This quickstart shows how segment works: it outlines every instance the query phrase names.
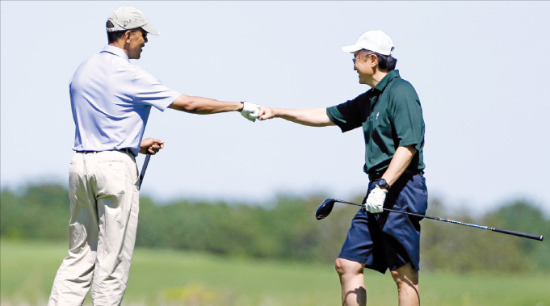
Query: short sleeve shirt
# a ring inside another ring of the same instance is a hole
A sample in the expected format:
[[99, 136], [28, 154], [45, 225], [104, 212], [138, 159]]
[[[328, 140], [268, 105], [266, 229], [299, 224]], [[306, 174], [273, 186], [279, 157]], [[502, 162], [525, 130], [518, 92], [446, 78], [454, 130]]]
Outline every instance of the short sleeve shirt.
[[331, 121], [341, 128], [342, 133], [362, 126], [364, 134], [365, 148], [365, 161], [364, 170], [367, 174], [385, 171], [399, 146], [405, 146], [414, 145], [417, 151], [408, 168], [412, 170], [421, 170], [425, 168], [423, 161], [423, 151], [425, 127], [423, 119], [421, 105], [417, 93], [411, 84], [400, 77], [398, 70], [392, 70], [373, 88], [353, 99], [338, 105], [327, 108], [327, 113]]
[[78, 151], [95, 151], [116, 150], [128, 148], [137, 156], [139, 147], [150, 112], [152, 106], [163, 112], [181, 93], [169, 88], [138, 66], [131, 64], [127, 55], [122, 49], [108, 45], [100, 53], [93, 56], [80, 65], [73, 76], [70, 85], [70, 91], [72, 112], [75, 125], [75, 138], [73, 150]]

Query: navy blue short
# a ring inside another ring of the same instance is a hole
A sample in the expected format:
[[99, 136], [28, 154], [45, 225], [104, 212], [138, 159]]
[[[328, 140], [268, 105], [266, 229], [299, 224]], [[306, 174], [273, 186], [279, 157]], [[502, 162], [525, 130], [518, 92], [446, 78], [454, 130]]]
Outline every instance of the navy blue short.
[[[366, 268], [372, 269], [384, 273], [388, 269], [392, 271], [410, 262], [415, 270], [419, 270], [420, 245], [420, 226], [419, 221], [423, 218], [410, 216], [403, 214], [385, 211], [378, 214], [372, 214], [361, 208], [354, 218], [341, 251], [339, 257], [353, 261], [364, 263]], [[406, 172], [392, 186], [386, 197], [384, 207], [419, 214], [425, 214], [427, 207], [427, 189], [423, 172], [411, 173]], [[375, 185], [370, 181], [367, 195], [363, 201], [364, 204], [368, 195]]]

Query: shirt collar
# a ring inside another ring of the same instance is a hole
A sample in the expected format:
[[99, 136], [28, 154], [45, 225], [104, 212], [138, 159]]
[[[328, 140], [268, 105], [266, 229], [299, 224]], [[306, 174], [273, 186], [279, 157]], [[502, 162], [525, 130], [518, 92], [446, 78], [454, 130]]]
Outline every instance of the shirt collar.
[[377, 91], [378, 91], [382, 92], [389, 83], [394, 79], [400, 77], [399, 70], [392, 70], [376, 85], [374, 89]]
[[110, 45], [108, 45], [104, 47], [104, 49], [100, 52], [105, 52], [113, 54], [125, 59], [129, 62], [129, 58], [128, 56], [123, 49]]

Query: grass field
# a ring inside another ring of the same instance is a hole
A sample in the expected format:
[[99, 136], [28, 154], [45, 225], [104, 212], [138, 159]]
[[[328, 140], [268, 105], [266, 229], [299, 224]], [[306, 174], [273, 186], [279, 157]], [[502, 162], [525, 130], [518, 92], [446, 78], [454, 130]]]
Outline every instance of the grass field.
[[[339, 281], [333, 268], [333, 263], [314, 264], [232, 258], [178, 251], [139, 249], [135, 253], [130, 279], [123, 305], [334, 305], [340, 305]], [[421, 272], [421, 292], [423, 305], [519, 305], [550, 306], [550, 278], [546, 275], [503, 275]], [[56, 270], [66, 252], [64, 243], [22, 242], [2, 240], [1, 245], [0, 286], [1, 306], [18, 305], [45, 305]], [[389, 274], [383, 275], [375, 272], [365, 271], [369, 305], [397, 305], [395, 286]], [[88, 298], [85, 305], [92, 305]]]

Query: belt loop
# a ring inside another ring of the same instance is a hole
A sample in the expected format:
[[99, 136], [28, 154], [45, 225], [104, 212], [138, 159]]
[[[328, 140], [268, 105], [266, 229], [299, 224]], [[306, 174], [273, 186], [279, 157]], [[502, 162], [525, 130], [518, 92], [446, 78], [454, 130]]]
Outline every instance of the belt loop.
[[136, 157], [133, 153], [131, 149], [127, 148], [123, 148], [125, 149], [118, 150], [132, 156], [135, 158]]

